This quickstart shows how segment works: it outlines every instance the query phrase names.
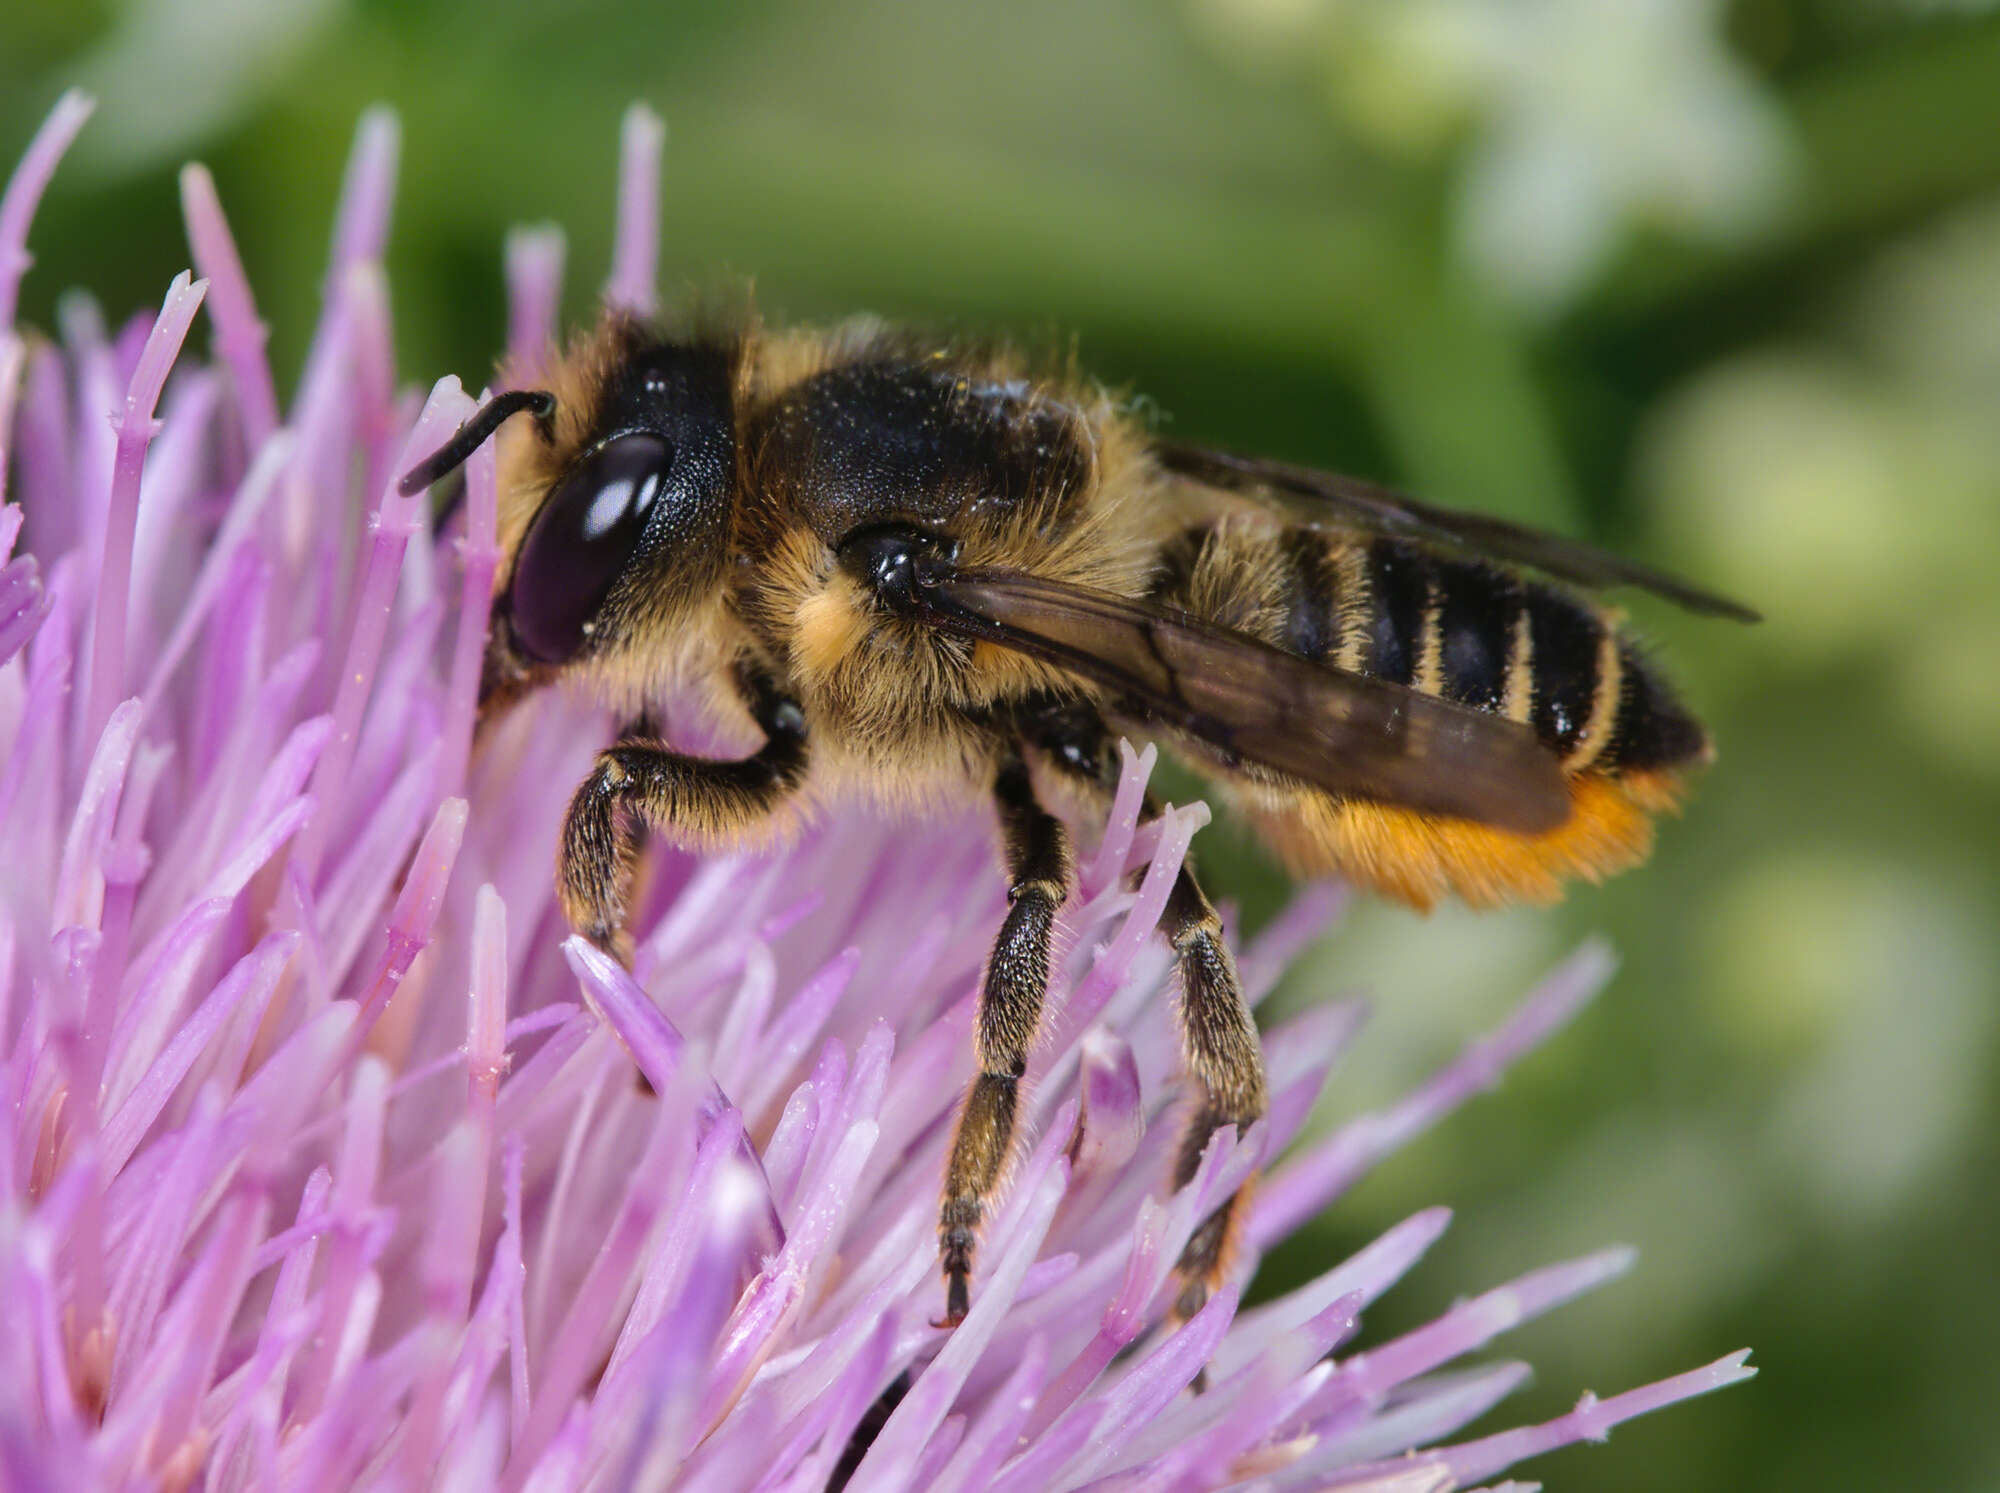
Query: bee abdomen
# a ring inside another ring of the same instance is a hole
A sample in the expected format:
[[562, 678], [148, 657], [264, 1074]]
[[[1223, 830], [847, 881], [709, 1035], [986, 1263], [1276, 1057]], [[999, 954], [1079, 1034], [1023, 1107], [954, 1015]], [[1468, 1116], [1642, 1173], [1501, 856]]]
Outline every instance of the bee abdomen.
[[1505, 716], [1528, 727], [1563, 765], [1571, 811], [1561, 826], [1533, 835], [1249, 775], [1241, 803], [1271, 850], [1297, 874], [1336, 873], [1419, 908], [1453, 894], [1474, 905], [1555, 900], [1573, 877], [1597, 880], [1642, 861], [1650, 848], [1652, 816], [1676, 801], [1680, 768], [1707, 757], [1707, 738], [1615, 616], [1562, 587], [1509, 568], [1386, 537], [1225, 519], [1178, 534], [1160, 549], [1151, 590], [1155, 599], [1297, 655]]
[[1706, 758], [1707, 736], [1637, 645], [1603, 612], [1565, 590], [1480, 561], [1443, 556], [1392, 537], [1367, 538], [1308, 528], [1256, 532], [1222, 525], [1191, 531], [1166, 549], [1155, 594], [1306, 658], [1332, 664], [1528, 724], [1572, 774], [1592, 770], [1611, 775], [1674, 769]]
[[1371, 579], [1388, 571], [1383, 552], [1395, 553], [1401, 592], [1385, 601], [1371, 600], [1377, 633], [1410, 631], [1408, 594], [1421, 576], [1425, 600], [1414, 638], [1401, 649], [1417, 657], [1413, 686], [1472, 708], [1498, 712], [1530, 725], [1572, 773], [1593, 769], [1613, 775], [1678, 768], [1707, 757], [1708, 736], [1634, 640], [1598, 609], [1566, 591], [1488, 564], [1432, 556], [1390, 539], [1369, 541]]

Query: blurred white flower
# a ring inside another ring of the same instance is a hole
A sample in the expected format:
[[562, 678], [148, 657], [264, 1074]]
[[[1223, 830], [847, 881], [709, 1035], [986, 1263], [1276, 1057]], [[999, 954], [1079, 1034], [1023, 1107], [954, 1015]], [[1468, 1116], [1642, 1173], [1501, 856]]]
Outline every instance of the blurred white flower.
[[1698, 983], [1720, 1032], [1756, 1055], [1769, 1078], [1763, 1147], [1806, 1190], [1821, 1215], [1845, 1221], [1885, 1217], [1946, 1171], [1961, 1149], [1976, 1140], [1995, 1019], [1990, 989], [1995, 942], [1975, 891], [1915, 861], [1865, 858], [1819, 843], [1753, 862], [1718, 882], [1700, 953], [1706, 967]]
[[1195, 0], [1202, 27], [1239, 56], [1318, 48], [1331, 74], [1335, 105], [1360, 132], [1395, 149], [1433, 149], [1462, 135], [1456, 230], [1461, 248], [1480, 275], [1508, 299], [1537, 312], [1557, 309], [1588, 287], [1632, 225], [1648, 225], [1703, 242], [1735, 240], [1766, 222], [1785, 195], [1788, 155], [1786, 124], [1774, 100], [1729, 52], [1715, 0], [1317, 0]]
[[1888, 629], [1912, 623], [1925, 606], [1923, 594], [1939, 535], [1904, 501], [1919, 458], [1915, 444], [1866, 368], [1825, 348], [1790, 346], [1749, 354], [1703, 371], [1687, 388], [1672, 395], [1652, 417], [1640, 451], [1640, 481], [1676, 550], [1714, 583], [1754, 597], [1767, 618], [1765, 644], [1813, 665], [1868, 647]]
[[1953, 209], [1933, 225], [1891, 247], [1863, 276], [1854, 299], [1853, 323], [1868, 351], [1933, 401], [1975, 413], [1982, 434], [1994, 435], [1991, 423], [1983, 418], [2000, 392], [2000, 198], [1990, 197]]
[[1831, 294], [1838, 311], [1831, 334], [1789, 339], [1704, 369], [1654, 413], [1642, 444], [1639, 474], [1664, 527], [1695, 569], [1757, 600], [1768, 616], [1768, 645], [1811, 668], [1864, 659], [1911, 734], [1956, 768], [1986, 775], [2000, 770], [2000, 693], [1992, 689], [1991, 661], [2000, 631], [2000, 596], [1993, 587], [1991, 557], [2000, 545], [2000, 431], [1991, 416], [2000, 378], [2000, 200], [1963, 206], [1889, 247]]

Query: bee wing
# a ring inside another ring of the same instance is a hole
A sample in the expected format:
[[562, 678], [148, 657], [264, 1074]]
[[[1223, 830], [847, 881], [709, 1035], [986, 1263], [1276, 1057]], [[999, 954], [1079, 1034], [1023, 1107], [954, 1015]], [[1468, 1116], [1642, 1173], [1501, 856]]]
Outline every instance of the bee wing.
[[1008, 570], [982, 569], [933, 572], [919, 586], [918, 616], [944, 630], [993, 643], [1060, 666], [1111, 690], [1113, 711], [1198, 739], [1228, 760], [1259, 764], [1331, 792], [1535, 834], [1557, 827], [1569, 816], [1569, 795], [1557, 760], [1526, 726], [1396, 685], [1301, 658], [1249, 637], [1155, 605]]
[[1499, 519], [1437, 507], [1367, 480], [1189, 445], [1161, 444], [1154, 452], [1166, 470], [1206, 486], [1232, 492], [1271, 493], [1286, 499], [1301, 500], [1309, 513], [1323, 513], [1336, 521], [1392, 537], [1401, 537], [1537, 569], [1562, 580], [1594, 588], [1632, 584], [1693, 612], [1753, 623], [1762, 619], [1756, 611], [1735, 601], [1698, 588], [1667, 573], [1632, 562], [1580, 542]]

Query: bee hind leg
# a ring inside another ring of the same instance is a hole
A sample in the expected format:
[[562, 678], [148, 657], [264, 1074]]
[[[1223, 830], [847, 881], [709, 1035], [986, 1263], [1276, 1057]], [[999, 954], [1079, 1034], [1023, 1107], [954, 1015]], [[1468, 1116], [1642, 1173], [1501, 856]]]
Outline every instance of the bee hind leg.
[[1037, 802], [1025, 763], [1011, 751], [995, 772], [994, 791], [1009, 874], [1009, 909], [995, 942], [984, 979], [974, 1035], [978, 1067], [956, 1129], [945, 1176], [939, 1223], [940, 1263], [946, 1286], [946, 1309], [937, 1326], [954, 1327], [966, 1317], [978, 1229], [1004, 1175], [1012, 1146], [1021, 1077], [1038, 1027], [1049, 974], [1051, 934], [1056, 911], [1065, 899], [1072, 869], [1068, 837], [1060, 822]]
[[[1268, 1100], [1261, 1045], [1217, 916], [1191, 871], [1184, 863], [1169, 897], [1161, 928], [1178, 957], [1181, 991], [1179, 1011], [1185, 1067], [1201, 1086], [1201, 1100], [1184, 1133], [1174, 1175], [1176, 1190], [1192, 1182], [1211, 1136], [1224, 1125], [1237, 1125], [1239, 1135], [1264, 1114]], [[1184, 1321], [1198, 1313], [1225, 1276], [1251, 1184], [1247, 1181], [1197, 1226], [1176, 1265], [1180, 1286], [1172, 1311], [1176, 1320]]]

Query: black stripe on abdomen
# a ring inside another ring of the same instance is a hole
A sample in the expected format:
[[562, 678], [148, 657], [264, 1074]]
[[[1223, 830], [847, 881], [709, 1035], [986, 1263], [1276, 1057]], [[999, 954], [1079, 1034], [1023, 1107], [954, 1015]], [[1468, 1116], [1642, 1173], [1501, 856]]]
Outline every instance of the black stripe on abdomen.
[[1287, 565], [1286, 615], [1278, 646], [1301, 657], [1317, 662], [1325, 660], [1336, 649], [1339, 639], [1339, 585], [1334, 561], [1325, 536], [1308, 528], [1288, 529], [1279, 540]]
[[1501, 708], [1504, 699], [1517, 613], [1521, 604], [1518, 584], [1509, 576], [1489, 566], [1459, 561], [1435, 561], [1439, 600], [1441, 694], [1450, 701], [1489, 711]]
[[1391, 540], [1376, 539], [1369, 545], [1368, 568], [1370, 626], [1360, 671], [1396, 684], [1409, 685], [1413, 681], [1421, 649], [1425, 617], [1429, 596], [1430, 562], [1420, 552]]
[[1600, 651], [1604, 625], [1595, 613], [1564, 594], [1538, 585], [1525, 590], [1532, 654], [1533, 708], [1529, 719], [1540, 738], [1565, 756], [1576, 749], [1591, 718], [1599, 682]]

